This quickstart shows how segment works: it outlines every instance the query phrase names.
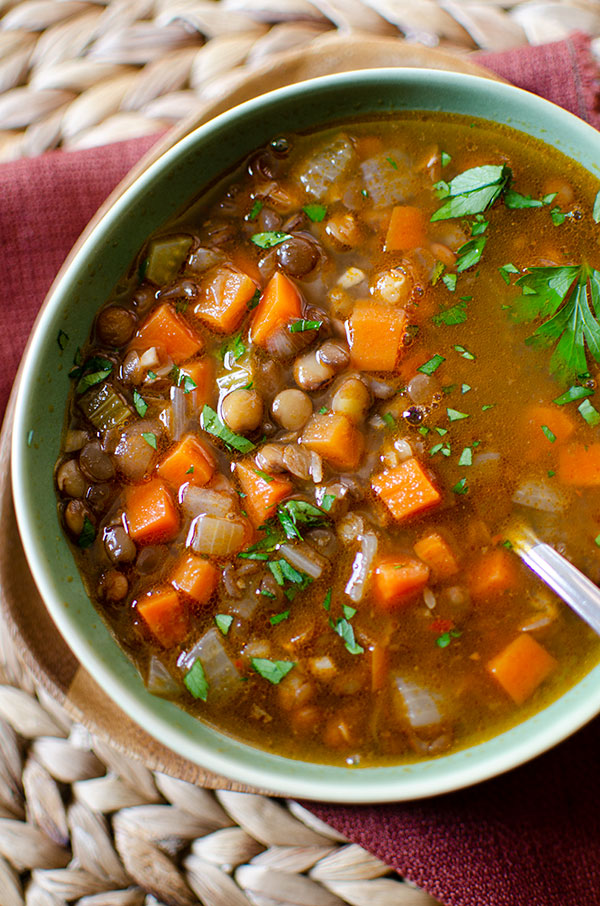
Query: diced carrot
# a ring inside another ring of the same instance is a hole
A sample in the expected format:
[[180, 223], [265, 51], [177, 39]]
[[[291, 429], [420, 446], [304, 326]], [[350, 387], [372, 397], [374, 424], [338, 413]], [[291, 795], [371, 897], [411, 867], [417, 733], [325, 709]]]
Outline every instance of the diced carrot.
[[487, 670], [500, 684], [517, 705], [526, 701], [557, 665], [555, 658], [527, 632], [523, 632], [487, 664]]
[[188, 483], [198, 486], [203, 486], [210, 481], [215, 470], [215, 462], [211, 453], [201, 441], [193, 435], [187, 435], [168, 451], [158, 464], [157, 471], [158, 475], [176, 488]]
[[204, 288], [204, 294], [202, 300], [194, 307], [194, 312], [197, 317], [208, 324], [211, 329], [227, 334], [231, 333], [238, 328], [248, 310], [248, 304], [254, 295], [257, 287], [254, 281], [246, 274], [228, 267], [220, 267], [211, 274], [209, 282]]
[[190, 596], [199, 604], [204, 604], [208, 602], [216, 588], [220, 577], [220, 571], [209, 561], [190, 553], [184, 553], [178, 560], [170, 577], [170, 581], [175, 588]]
[[130, 487], [126, 493], [125, 511], [130, 535], [137, 544], [148, 544], [164, 542], [173, 539], [178, 532], [180, 523], [178, 511], [170, 492], [162, 481], [157, 478], [144, 483]]
[[250, 329], [250, 338], [252, 343], [264, 348], [271, 335], [279, 328], [301, 317], [302, 307], [302, 302], [300, 294], [294, 283], [282, 272], [276, 272], [269, 281], [260, 298]]
[[384, 251], [406, 251], [423, 247], [426, 241], [427, 229], [427, 222], [423, 211], [418, 207], [406, 205], [398, 205], [393, 208], [385, 240]]
[[174, 589], [169, 586], [158, 589], [137, 601], [137, 610], [147, 626], [157, 640], [163, 647], [168, 648], [182, 641], [188, 630], [188, 617], [187, 610]]
[[288, 479], [278, 476], [263, 477], [252, 460], [243, 460], [236, 463], [235, 470], [243, 492], [246, 496], [242, 498], [242, 507], [248, 514], [253, 524], [257, 527], [261, 526], [270, 518], [275, 515], [275, 509], [280, 502], [292, 492], [293, 485]]
[[559, 449], [558, 479], [564, 484], [582, 487], [594, 487], [600, 485], [600, 443], [575, 444]]
[[452, 549], [444, 537], [437, 532], [431, 532], [418, 540], [414, 545], [414, 551], [417, 555], [432, 571], [436, 578], [445, 579], [455, 575], [458, 571], [458, 562]]
[[428, 566], [420, 560], [407, 556], [397, 555], [382, 557], [376, 564], [373, 576], [373, 598], [376, 604], [385, 609], [394, 609], [409, 604], [428, 582], [430, 571]]
[[202, 351], [204, 347], [204, 342], [202, 338], [175, 310], [170, 304], [164, 303], [154, 310], [144, 321], [131, 342], [130, 348], [140, 351], [155, 347], [161, 350], [178, 365]]
[[516, 559], [503, 547], [492, 549], [481, 554], [469, 571], [468, 582], [470, 594], [476, 600], [497, 597], [511, 588], [515, 587], [518, 582]]
[[406, 312], [402, 309], [366, 301], [359, 301], [355, 305], [351, 316], [346, 325], [352, 367], [362, 371], [395, 371], [403, 347], [403, 338], [406, 332], [407, 320]]
[[364, 450], [364, 436], [354, 423], [343, 414], [335, 413], [314, 415], [306, 426], [300, 439], [303, 444], [333, 465], [341, 469], [347, 469], [351, 470], [357, 468]]
[[371, 478], [371, 486], [396, 520], [403, 520], [437, 504], [441, 501], [441, 496], [422, 466], [415, 458], [411, 457], [396, 467], [385, 471]]
[[[569, 439], [575, 430], [575, 426], [569, 414], [562, 408], [556, 406], [539, 404], [530, 406], [524, 414], [523, 430], [525, 442], [523, 450], [524, 458], [528, 461], [533, 461], [556, 448], [557, 444], [561, 444]], [[552, 441], [544, 431], [544, 426], [556, 438]]]
[[215, 359], [211, 356], [205, 356], [189, 363], [180, 369], [182, 375], [190, 378], [196, 386], [189, 393], [189, 399], [192, 406], [197, 410], [202, 409], [204, 405], [213, 405], [215, 398]]

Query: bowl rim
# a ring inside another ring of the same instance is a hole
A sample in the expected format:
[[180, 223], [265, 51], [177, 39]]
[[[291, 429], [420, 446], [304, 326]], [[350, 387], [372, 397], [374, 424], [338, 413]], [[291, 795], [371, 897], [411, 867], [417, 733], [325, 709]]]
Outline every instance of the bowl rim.
[[422, 798], [455, 790], [489, 779], [530, 760], [565, 739], [595, 716], [600, 709], [600, 666], [596, 667], [557, 700], [533, 716], [489, 740], [435, 759], [392, 766], [366, 767], [335, 767], [298, 761], [233, 741], [217, 731], [208, 731], [217, 739], [212, 749], [199, 752], [198, 742], [182, 729], [164, 721], [153, 708], [154, 696], [146, 692], [149, 701], [144, 703], [125, 686], [115, 670], [98, 657], [90, 640], [73, 625], [56, 586], [28, 495], [27, 444], [29, 403], [34, 391], [35, 363], [49, 339], [47, 330], [68, 295], [68, 277], [94, 248], [109, 224], [115, 223], [124, 209], [135, 202], [146, 186], [172, 166], [191, 146], [227, 125], [238, 121], [267, 105], [297, 101], [303, 94], [320, 89], [338, 91], [359, 81], [375, 89], [385, 81], [400, 85], [418, 82], [430, 89], [466, 88], [491, 94], [501, 102], [545, 115], [572, 136], [594, 137], [600, 149], [600, 136], [592, 126], [544, 99], [507, 84], [465, 74], [406, 67], [352, 71], [319, 77], [275, 90], [218, 115], [179, 140], [127, 186], [92, 229], [51, 288], [36, 319], [18, 372], [11, 452], [11, 476], [17, 523], [31, 573], [51, 616], [74, 654], [115, 702], [153, 736], [193, 763], [239, 782], [284, 795], [335, 802], [366, 803], [400, 801]]

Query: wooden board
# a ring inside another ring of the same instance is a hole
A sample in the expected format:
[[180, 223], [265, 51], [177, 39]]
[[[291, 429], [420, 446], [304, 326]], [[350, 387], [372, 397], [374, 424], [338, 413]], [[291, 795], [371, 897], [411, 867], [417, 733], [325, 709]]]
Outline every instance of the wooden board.
[[[11, 493], [9, 465], [15, 391], [14, 387], [0, 438], [0, 518], [3, 530], [0, 540], [0, 613], [17, 651], [39, 685], [64, 707], [73, 719], [126, 755], [141, 760], [147, 767], [211, 788], [222, 788], [246, 791], [250, 789], [209, 772], [173, 752], [144, 731], [115, 704], [77, 661], [53, 623], [31, 577], [18, 532]], [[387, 66], [430, 68], [466, 73], [497, 79], [495, 75], [468, 60], [394, 39], [363, 37], [327, 35], [300, 50], [271, 57], [263, 66], [250, 72], [242, 70], [222, 82], [214, 99], [169, 133], [138, 163], [102, 206], [83, 233], [56, 278], [57, 282], [85, 237], [121, 193], [151, 162], [192, 129], [232, 106], [281, 86], [336, 72]]]

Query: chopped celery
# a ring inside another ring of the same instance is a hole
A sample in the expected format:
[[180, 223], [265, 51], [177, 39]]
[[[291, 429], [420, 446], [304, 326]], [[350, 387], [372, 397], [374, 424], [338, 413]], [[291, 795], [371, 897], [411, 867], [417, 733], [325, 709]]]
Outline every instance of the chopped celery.
[[80, 399], [79, 404], [83, 413], [98, 431], [102, 431], [123, 424], [132, 413], [130, 408], [126, 405], [110, 384], [105, 383], [91, 389]]
[[165, 237], [155, 240], [150, 244], [148, 254], [148, 264], [145, 275], [148, 280], [160, 286], [170, 283], [177, 275], [192, 245], [192, 237], [183, 235]]

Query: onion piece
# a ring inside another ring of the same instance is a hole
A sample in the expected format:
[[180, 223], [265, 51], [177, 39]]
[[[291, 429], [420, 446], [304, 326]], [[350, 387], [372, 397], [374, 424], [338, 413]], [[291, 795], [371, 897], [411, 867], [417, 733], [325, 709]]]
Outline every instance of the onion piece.
[[363, 597], [368, 576], [372, 566], [373, 561], [377, 551], [378, 543], [377, 536], [372, 532], [365, 532], [360, 538], [361, 548], [355, 556], [352, 568], [352, 572], [349, 580], [345, 588], [345, 592], [355, 604], [360, 602]]
[[522, 481], [512, 496], [513, 502], [525, 507], [551, 513], [559, 513], [565, 511], [569, 504], [569, 497], [567, 493], [541, 478], [534, 478]]
[[186, 515], [193, 518], [203, 515], [225, 517], [233, 513], [235, 509], [235, 502], [230, 494], [209, 489], [197, 487], [192, 485], [187, 485], [183, 493], [182, 500], [183, 509]]
[[235, 521], [211, 515], [199, 515], [192, 523], [186, 544], [197, 553], [218, 557], [228, 557], [238, 552], [242, 547], [246, 538], [246, 526], [240, 521]]
[[178, 666], [187, 673], [196, 661], [200, 659], [209, 687], [209, 698], [231, 694], [239, 682], [239, 673], [233, 662], [226, 651], [216, 628], [210, 628], [193, 646], [190, 650], [182, 654], [178, 660]]
[[148, 691], [155, 695], [166, 697], [174, 696], [181, 691], [181, 687], [171, 675], [164, 664], [153, 654], [149, 662], [145, 680], [145, 684]]
[[319, 579], [329, 564], [329, 562], [308, 544], [304, 542], [292, 545], [287, 543], [280, 545], [279, 552], [288, 563], [293, 567], [309, 576], [313, 579]]
[[123, 429], [119, 442], [114, 450], [114, 458], [118, 469], [124, 477], [130, 480], [138, 481], [144, 478], [154, 464], [157, 455], [154, 449], [142, 435], [145, 433], [153, 435], [159, 440], [164, 429], [158, 420], [141, 420], [135, 422]]
[[406, 718], [412, 729], [421, 730], [440, 725], [442, 721], [442, 717], [433, 696], [425, 689], [411, 682], [406, 681], [400, 677], [395, 677], [394, 684], [399, 696], [395, 700], [396, 707], [399, 712], [399, 716]]
[[179, 387], [172, 387], [170, 395], [171, 397], [171, 414], [170, 425], [172, 438], [177, 441], [181, 439], [186, 429], [188, 421], [187, 414], [187, 404], [186, 395], [183, 389]]

